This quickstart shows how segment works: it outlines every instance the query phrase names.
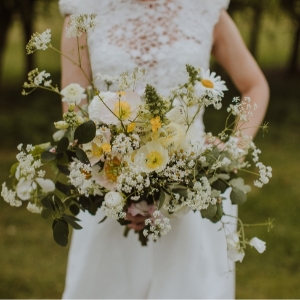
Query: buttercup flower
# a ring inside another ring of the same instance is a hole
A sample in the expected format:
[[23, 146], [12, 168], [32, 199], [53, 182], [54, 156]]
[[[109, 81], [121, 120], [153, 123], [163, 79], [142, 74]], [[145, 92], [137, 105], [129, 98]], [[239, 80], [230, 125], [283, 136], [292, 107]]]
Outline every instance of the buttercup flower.
[[74, 104], [79, 105], [82, 99], [83, 99], [87, 96], [84, 93], [85, 89], [80, 86], [80, 85], [76, 83], [72, 83], [67, 86], [61, 91], [61, 95], [65, 96], [63, 97], [62, 101], [67, 103], [70, 104]]
[[256, 237], [255, 237], [250, 240], [249, 244], [256, 249], [259, 253], [263, 253], [266, 249], [266, 244], [265, 242], [261, 240]]
[[210, 69], [205, 71], [202, 67], [201, 70], [201, 75], [200, 73], [201, 78], [195, 83], [194, 90], [196, 96], [201, 96], [207, 91], [209, 91], [213, 93], [213, 95], [218, 96], [218, 95], [222, 96], [225, 94], [222, 92], [227, 90], [226, 84], [225, 86], [225, 81], [221, 80], [221, 76], [214, 76], [217, 74], [214, 72], [210, 73]]

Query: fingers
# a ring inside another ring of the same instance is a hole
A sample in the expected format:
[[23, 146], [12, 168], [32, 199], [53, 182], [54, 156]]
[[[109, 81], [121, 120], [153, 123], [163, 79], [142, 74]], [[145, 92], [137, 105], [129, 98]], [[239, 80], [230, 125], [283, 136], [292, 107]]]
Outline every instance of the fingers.
[[127, 213], [126, 216], [126, 220], [128, 220], [132, 222], [133, 223], [126, 225], [130, 228], [138, 231], [142, 230], [145, 226], [145, 221], [147, 217], [145, 216], [139, 215], [133, 216], [129, 213]]

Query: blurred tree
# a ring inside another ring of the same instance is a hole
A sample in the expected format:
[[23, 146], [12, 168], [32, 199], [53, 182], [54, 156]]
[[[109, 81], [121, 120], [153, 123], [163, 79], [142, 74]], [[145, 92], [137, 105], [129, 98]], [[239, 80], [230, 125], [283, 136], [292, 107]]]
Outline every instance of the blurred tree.
[[[24, 45], [29, 41], [34, 30], [34, 24], [36, 17], [37, 11], [37, 4], [41, 4], [42, 12], [46, 13], [48, 7], [51, 3], [51, 0], [1, 0], [0, 5], [0, 83], [1, 81], [1, 72], [3, 64], [3, 56], [7, 38], [7, 34], [10, 27], [12, 23], [14, 16], [18, 15], [20, 18], [21, 24], [24, 34]], [[34, 63], [34, 56], [30, 55], [26, 55], [26, 74], [33, 69]]]
[[228, 10], [231, 15], [238, 11], [242, 12], [251, 11], [251, 22], [250, 39], [248, 45], [250, 51], [255, 58], [257, 58], [258, 49], [260, 32], [261, 30], [263, 17], [265, 13], [271, 13], [271, 14], [275, 11], [278, 6], [278, 0], [231, 0], [230, 3], [229, 10]]
[[288, 73], [290, 74], [294, 74], [298, 72], [299, 65], [299, 61], [300, 39], [300, 0], [280, 0], [280, 4], [282, 8], [286, 11], [293, 21], [295, 28], [293, 40], [293, 44], [288, 65]]

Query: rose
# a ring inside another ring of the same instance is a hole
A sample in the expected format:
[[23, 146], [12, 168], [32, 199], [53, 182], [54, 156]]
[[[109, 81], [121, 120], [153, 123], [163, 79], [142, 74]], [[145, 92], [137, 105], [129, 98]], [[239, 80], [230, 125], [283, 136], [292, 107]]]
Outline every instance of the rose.
[[259, 253], [263, 253], [266, 249], [266, 244], [265, 242], [261, 240], [256, 237], [255, 237], [250, 240], [249, 244], [256, 249]]

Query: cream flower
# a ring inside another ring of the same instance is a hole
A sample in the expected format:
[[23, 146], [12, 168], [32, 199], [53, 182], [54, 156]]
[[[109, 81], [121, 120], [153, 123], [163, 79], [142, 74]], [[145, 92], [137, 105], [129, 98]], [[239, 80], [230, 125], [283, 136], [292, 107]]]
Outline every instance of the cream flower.
[[26, 180], [23, 176], [18, 183], [16, 187], [17, 196], [22, 200], [29, 200], [31, 197], [32, 193], [36, 190], [37, 186], [35, 182], [31, 180]]
[[167, 135], [165, 139], [162, 142], [162, 144], [165, 148], [170, 147], [171, 147], [176, 150], [183, 140], [185, 136], [185, 126], [178, 124], [174, 122], [172, 122], [167, 126], [166, 127], [166, 131]]
[[201, 69], [201, 75], [200, 73], [201, 78], [195, 83], [194, 88], [195, 95], [200, 97], [201, 96], [207, 91], [209, 91], [213, 93], [213, 95], [218, 96], [218, 95], [222, 96], [225, 94], [222, 92], [228, 90], [225, 84], [225, 81], [222, 81], [220, 76], [214, 76], [217, 74], [214, 72], [210, 73], [210, 69], [205, 71], [202, 67]]
[[168, 150], [163, 147], [159, 142], [155, 141], [152, 141], [147, 143], [138, 150], [136, 155], [135, 158], [135, 163], [140, 164], [140, 167], [142, 171], [148, 173], [154, 171], [159, 172], [163, 170], [166, 166], [168, 162]]
[[185, 121], [184, 108], [179, 104], [175, 106], [170, 110], [170, 111], [166, 113], [166, 116], [170, 121], [175, 122], [181, 124], [183, 124]]
[[118, 125], [121, 121], [125, 124], [129, 123], [134, 120], [137, 116], [138, 110], [141, 104], [141, 100], [139, 95], [134, 92], [127, 92], [123, 94], [108, 92], [100, 93], [100, 97], [96, 95], [91, 102], [88, 109], [89, 115], [92, 120], [104, 122], [104, 123]]
[[263, 253], [266, 249], [266, 244], [265, 242], [261, 240], [256, 237], [255, 237], [250, 240], [249, 244], [256, 249], [259, 253]]
[[61, 95], [64, 96], [62, 100], [62, 101], [67, 103], [70, 104], [74, 104], [79, 105], [82, 99], [83, 99], [87, 96], [84, 93], [85, 89], [80, 86], [80, 85], [76, 83], [72, 83], [67, 86], [61, 91]]

